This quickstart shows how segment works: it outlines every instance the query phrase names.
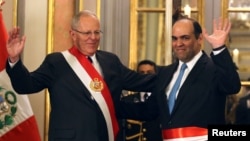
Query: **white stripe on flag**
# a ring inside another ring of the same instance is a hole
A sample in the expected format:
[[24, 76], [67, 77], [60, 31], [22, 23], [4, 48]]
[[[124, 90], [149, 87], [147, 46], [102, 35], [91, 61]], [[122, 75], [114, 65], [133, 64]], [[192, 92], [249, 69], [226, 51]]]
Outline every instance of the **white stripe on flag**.
[[[0, 121], [2, 121], [4, 123], [6, 119], [10, 119], [9, 120], [13, 119], [13, 122], [9, 122], [11, 123], [7, 125], [3, 125], [2, 129], [0, 126], [0, 139], [1, 141], [1, 137], [10, 132], [12, 132], [11, 130], [17, 127], [22, 123], [33, 116], [34, 116], [33, 111], [32, 109], [27, 95], [20, 95], [16, 93], [13, 89], [9, 78], [8, 75], [4, 68], [4, 70], [0, 72], [0, 88], [1, 86], [0, 93], [1, 100], [0, 103]], [[11, 115], [11, 108], [15, 108], [16, 106], [16, 111], [15, 115]], [[10, 92], [12, 93], [8, 94], [7, 99], [6, 98], [6, 93]], [[11, 103], [15, 103], [13, 104], [9, 104], [8, 101]], [[29, 129], [21, 129], [24, 130], [24, 131]], [[40, 138], [40, 135], [39, 137], [36, 138]], [[34, 130], [36, 129], [31, 129]]]

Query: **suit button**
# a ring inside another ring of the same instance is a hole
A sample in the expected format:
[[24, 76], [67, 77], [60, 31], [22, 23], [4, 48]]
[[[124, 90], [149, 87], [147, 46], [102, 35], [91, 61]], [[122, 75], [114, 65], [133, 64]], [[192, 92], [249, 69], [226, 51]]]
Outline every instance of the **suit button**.
[[146, 128], [143, 128], [142, 131], [145, 132], [147, 131]]
[[170, 121], [169, 120], [168, 125], [171, 125], [173, 123]]
[[127, 128], [130, 129], [132, 128], [132, 125], [131, 124], [127, 124]]
[[142, 140], [145, 141], [148, 139], [145, 137], [144, 136]]

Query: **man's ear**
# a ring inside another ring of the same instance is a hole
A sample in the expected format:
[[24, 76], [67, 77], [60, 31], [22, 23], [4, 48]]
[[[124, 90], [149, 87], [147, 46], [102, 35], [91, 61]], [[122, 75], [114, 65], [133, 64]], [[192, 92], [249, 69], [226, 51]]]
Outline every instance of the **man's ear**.
[[203, 36], [204, 35], [200, 34], [197, 40], [198, 40], [199, 44], [202, 44], [203, 40]]
[[72, 39], [75, 40], [76, 36], [75, 32], [71, 29], [69, 32]]

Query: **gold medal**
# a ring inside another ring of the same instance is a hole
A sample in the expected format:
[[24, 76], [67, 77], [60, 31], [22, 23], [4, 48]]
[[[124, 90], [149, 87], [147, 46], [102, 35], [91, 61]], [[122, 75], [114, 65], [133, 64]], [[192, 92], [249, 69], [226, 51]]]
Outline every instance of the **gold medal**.
[[98, 92], [99, 92], [103, 89], [104, 85], [103, 87], [103, 83], [100, 79], [99, 81], [98, 78], [94, 78], [90, 83], [90, 87], [93, 91]]

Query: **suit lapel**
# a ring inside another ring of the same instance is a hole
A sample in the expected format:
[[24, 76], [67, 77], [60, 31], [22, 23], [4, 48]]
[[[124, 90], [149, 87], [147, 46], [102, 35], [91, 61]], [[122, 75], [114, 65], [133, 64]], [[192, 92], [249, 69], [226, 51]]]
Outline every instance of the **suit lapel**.
[[108, 62], [109, 62], [107, 59], [107, 57], [103, 57], [102, 53], [99, 51], [97, 51], [96, 54], [96, 58], [102, 70], [103, 76], [103, 78], [106, 82], [108, 77], [107, 76], [108, 73], [106, 73], [110, 71], [108, 70], [109, 66]]
[[[167, 102], [168, 104], [167, 98], [166, 91], [169, 84], [172, 78], [174, 73], [176, 70], [178, 66], [178, 63], [175, 63], [169, 66], [167, 66], [159, 67], [159, 72], [158, 72], [160, 77], [159, 78], [156, 86], [156, 88], [157, 86], [156, 91], [159, 91], [159, 94], [157, 93], [159, 95], [158, 100], [163, 102], [161, 102], [159, 103], [162, 111], [165, 113], [169, 113], [169, 109], [167, 105], [168, 105]], [[166, 116], [166, 114], [163, 114], [164, 117], [162, 118], [168, 118], [164, 116]]]
[[161, 71], [158, 73], [160, 73], [160, 77], [158, 83], [160, 84], [159, 87], [160, 85], [159, 89], [162, 90], [166, 91], [167, 88], [169, 84], [172, 79], [173, 75], [175, 72], [178, 66], [178, 63], [175, 63], [167, 67], [163, 67]]
[[180, 105], [181, 101], [185, 98], [183, 97], [189, 96], [187, 95], [191, 92], [193, 92], [192, 86], [197, 80], [200, 76], [201, 75], [203, 75], [202, 72], [206, 66], [207, 63], [209, 58], [208, 57], [204, 52], [203, 55], [201, 57], [194, 66], [193, 68], [187, 77], [180, 89], [176, 101], [173, 111], [174, 112], [176, 108]]

